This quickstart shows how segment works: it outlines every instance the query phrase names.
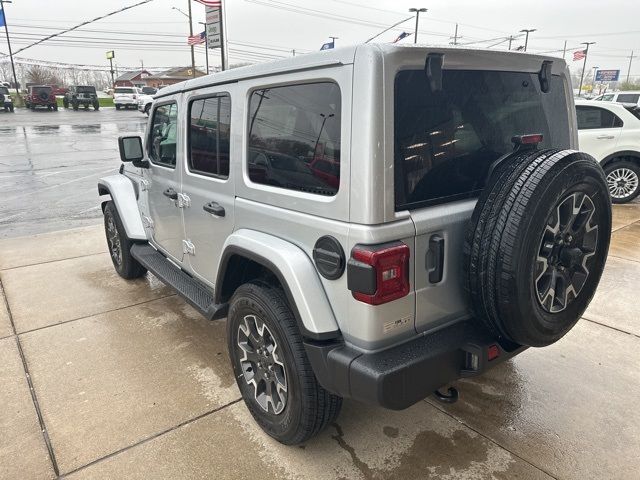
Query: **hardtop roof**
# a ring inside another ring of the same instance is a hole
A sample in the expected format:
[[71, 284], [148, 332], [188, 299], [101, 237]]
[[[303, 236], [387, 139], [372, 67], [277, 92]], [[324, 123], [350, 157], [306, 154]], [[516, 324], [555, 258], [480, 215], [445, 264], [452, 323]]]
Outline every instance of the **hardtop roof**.
[[357, 52], [381, 53], [385, 56], [412, 54], [417, 50], [422, 53], [435, 52], [445, 53], [445, 68], [455, 68], [463, 63], [467, 57], [476, 61], [486, 61], [494, 60], [499, 70], [505, 70], [507, 65], [513, 65], [513, 70], [518, 71], [524, 69], [530, 72], [532, 64], [538, 66], [545, 60], [550, 60], [554, 61], [553, 72], [557, 73], [566, 69], [566, 63], [562, 58], [518, 52], [419, 44], [411, 44], [403, 45], [384, 43], [371, 43], [321, 51], [274, 61], [236, 68], [184, 81], [164, 88], [158, 91], [155, 98], [160, 98], [181, 92], [215, 85], [235, 82], [246, 79], [261, 77], [282, 73], [299, 71], [332, 66], [353, 64]]

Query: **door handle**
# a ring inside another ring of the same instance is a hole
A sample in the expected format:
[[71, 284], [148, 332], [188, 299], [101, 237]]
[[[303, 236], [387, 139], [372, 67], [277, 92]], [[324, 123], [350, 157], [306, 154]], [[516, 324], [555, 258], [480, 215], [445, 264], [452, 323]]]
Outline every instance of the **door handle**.
[[175, 200], [178, 198], [178, 194], [173, 188], [169, 188], [163, 192], [163, 195], [173, 200]]
[[225, 215], [225, 211], [224, 207], [213, 201], [208, 203], [203, 206], [203, 210], [213, 215], [220, 217], [224, 217]]
[[430, 237], [429, 241], [429, 245], [426, 256], [426, 268], [428, 272], [428, 279], [431, 284], [435, 284], [441, 282], [443, 278], [445, 246], [445, 240], [441, 235], [435, 234]]
[[616, 138], [612, 135], [599, 135], [601, 136], [597, 136], [596, 139], [612, 139]]

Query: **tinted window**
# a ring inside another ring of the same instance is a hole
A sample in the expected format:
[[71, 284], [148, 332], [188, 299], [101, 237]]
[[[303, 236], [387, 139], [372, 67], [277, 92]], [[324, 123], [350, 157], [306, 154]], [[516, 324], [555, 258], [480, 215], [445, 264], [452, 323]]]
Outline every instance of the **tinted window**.
[[640, 98], [640, 94], [620, 93], [617, 98], [616, 101], [620, 103], [632, 103], [636, 104], [639, 102]]
[[489, 167], [499, 157], [513, 150], [512, 136], [528, 134], [544, 134], [542, 148], [554, 147], [565, 148], [571, 146], [564, 83], [561, 77], [552, 76], [550, 93], [541, 93], [537, 74], [508, 72], [444, 70], [443, 75], [443, 90], [438, 92], [432, 92], [423, 70], [410, 70], [397, 73], [395, 88], [395, 184], [396, 208], [409, 208], [476, 195], [484, 186]]
[[177, 124], [177, 105], [173, 103], [159, 106], [154, 110], [152, 123], [148, 147], [149, 149], [149, 157], [154, 163], [174, 168], [176, 164]]
[[[324, 195], [334, 195], [339, 187], [341, 100], [339, 88], [336, 84], [328, 82], [270, 88], [253, 92], [250, 100], [248, 165], [250, 178], [253, 182]], [[334, 167], [322, 169], [317, 167], [320, 160], [330, 163]]]
[[5, 94], [5, 95], [9, 94], [9, 91], [7, 87], [1, 86], [0, 87], [0, 94]]
[[134, 93], [134, 89], [132, 88], [116, 88], [114, 92], [114, 93], [125, 94], [130, 94]]
[[596, 100], [607, 101], [611, 101], [613, 100], [615, 95], [613, 94], [606, 94], [596, 99]]
[[230, 129], [231, 99], [227, 94], [214, 97], [196, 100], [191, 103], [189, 130], [189, 169], [199, 173], [227, 178], [229, 174]]
[[96, 93], [95, 87], [91, 86], [78, 86], [76, 90], [77, 90], [78, 93]]
[[576, 106], [578, 130], [609, 128], [620, 127], [623, 125], [622, 120], [613, 113], [603, 108], [587, 106]]

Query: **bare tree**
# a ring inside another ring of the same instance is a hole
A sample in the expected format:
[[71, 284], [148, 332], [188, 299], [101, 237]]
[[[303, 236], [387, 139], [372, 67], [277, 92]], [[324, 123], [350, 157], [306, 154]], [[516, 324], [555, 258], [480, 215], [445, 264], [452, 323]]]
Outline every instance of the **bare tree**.
[[60, 73], [58, 69], [37, 65], [33, 65], [28, 68], [26, 75], [27, 81], [34, 84], [41, 84], [59, 85], [63, 83]]

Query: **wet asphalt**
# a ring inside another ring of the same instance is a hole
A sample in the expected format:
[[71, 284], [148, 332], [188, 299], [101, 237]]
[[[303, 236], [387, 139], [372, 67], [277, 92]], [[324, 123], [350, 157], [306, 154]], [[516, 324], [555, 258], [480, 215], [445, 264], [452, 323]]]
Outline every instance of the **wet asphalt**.
[[147, 117], [136, 110], [117, 111], [113, 108], [104, 108], [98, 111], [88, 110], [75, 111], [62, 109], [56, 111], [16, 109], [15, 114], [0, 112], [0, 238], [17, 237], [84, 226], [99, 222], [102, 215], [98, 203], [97, 178], [117, 171], [119, 165], [117, 139], [122, 134], [132, 132], [140, 133], [144, 131]]

